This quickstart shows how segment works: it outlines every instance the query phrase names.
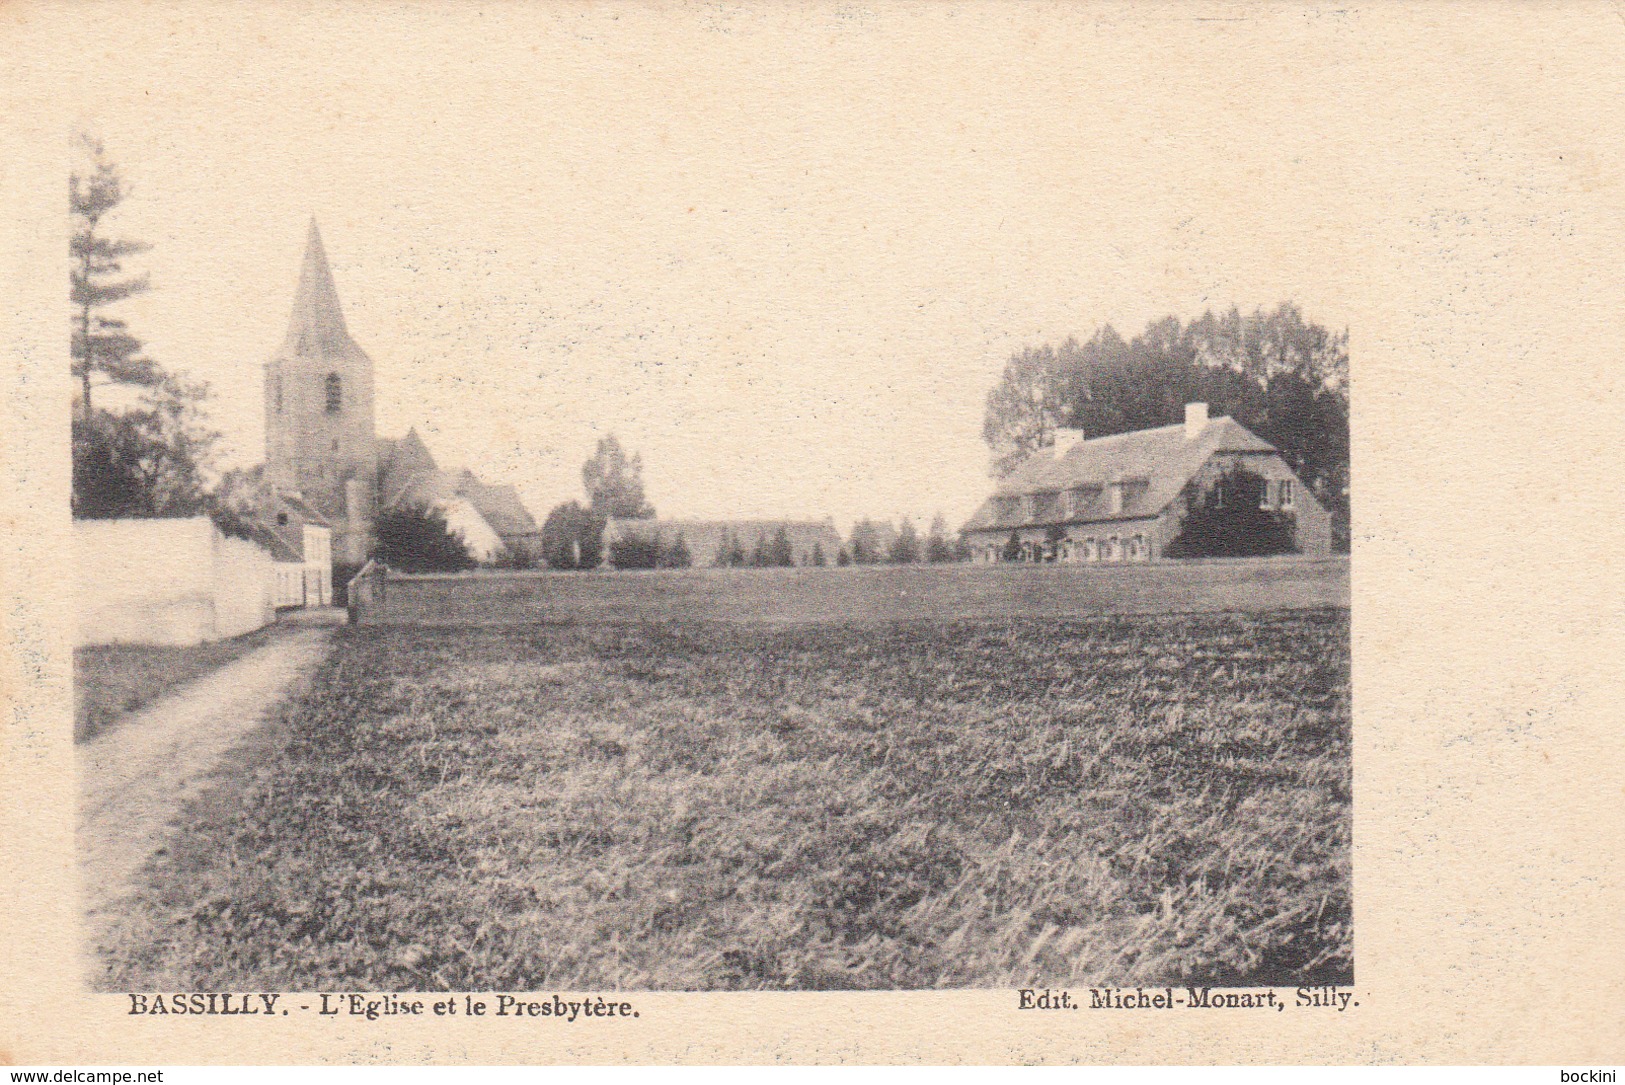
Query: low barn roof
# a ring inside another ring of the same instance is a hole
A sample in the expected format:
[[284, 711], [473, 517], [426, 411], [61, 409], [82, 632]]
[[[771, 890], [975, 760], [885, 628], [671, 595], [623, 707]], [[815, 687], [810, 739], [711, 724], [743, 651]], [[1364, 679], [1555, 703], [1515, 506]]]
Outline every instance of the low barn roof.
[[712, 563], [730, 535], [738, 540], [748, 559], [758, 538], [769, 544], [781, 528], [785, 530], [798, 562], [806, 561], [817, 544], [827, 561], [833, 565], [843, 543], [832, 521], [754, 520], [614, 519], [605, 526], [605, 543], [629, 537], [650, 538], [657, 535], [667, 543], [674, 542], [680, 533], [695, 565], [707, 565]]

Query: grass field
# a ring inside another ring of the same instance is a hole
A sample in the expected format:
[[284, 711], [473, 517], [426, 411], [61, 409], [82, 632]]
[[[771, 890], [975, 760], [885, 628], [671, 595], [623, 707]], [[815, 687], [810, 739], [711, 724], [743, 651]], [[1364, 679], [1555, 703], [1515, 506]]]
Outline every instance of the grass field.
[[85, 742], [111, 727], [125, 714], [147, 704], [187, 682], [215, 670], [265, 644], [277, 631], [273, 626], [238, 637], [186, 647], [147, 645], [102, 645], [76, 648], [74, 654], [74, 742]]
[[128, 990], [656, 989], [1005, 987], [1200, 981], [1229, 984], [1351, 982], [1349, 613], [1328, 609], [1266, 614], [762, 627], [692, 623], [445, 630], [347, 629], [311, 692], [288, 710], [258, 763], [244, 757], [152, 869], [132, 925], [105, 953], [104, 987]]

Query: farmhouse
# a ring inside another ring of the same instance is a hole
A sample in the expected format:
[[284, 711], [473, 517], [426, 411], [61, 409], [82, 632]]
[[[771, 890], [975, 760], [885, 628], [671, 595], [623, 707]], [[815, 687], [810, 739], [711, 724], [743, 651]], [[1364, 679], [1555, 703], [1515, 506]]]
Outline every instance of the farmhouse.
[[349, 335], [318, 229], [312, 220], [289, 327], [282, 346], [265, 367], [264, 396], [266, 448], [264, 504], [274, 505], [292, 499], [317, 512], [332, 529], [333, 559], [353, 565], [365, 561], [372, 547], [377, 511], [414, 504], [440, 511], [454, 530], [460, 530], [472, 557], [487, 562], [505, 553], [536, 552], [541, 533], [512, 486], [487, 486], [471, 470], [442, 470], [414, 430], [401, 439], [379, 439], [375, 433], [372, 360]]
[[1085, 440], [1080, 431], [1059, 431], [1054, 447], [1033, 453], [1005, 478], [962, 530], [977, 562], [1145, 562], [1162, 560], [1179, 532], [1193, 494], [1202, 491], [1230, 469], [1241, 467], [1265, 479], [1261, 507], [1288, 514], [1299, 553], [1322, 556], [1331, 552], [1330, 516], [1271, 444], [1228, 417], [1209, 418], [1206, 403], [1187, 404], [1185, 423]]
[[790, 543], [793, 563], [802, 566], [816, 564], [820, 556], [827, 565], [835, 565], [843, 544], [831, 517], [815, 521], [767, 520], [610, 519], [603, 534], [606, 565], [611, 545], [623, 539], [659, 539], [664, 545], [672, 545], [681, 537], [695, 567], [728, 564], [726, 557], [736, 543], [748, 563], [759, 543], [766, 549], [783, 529]]

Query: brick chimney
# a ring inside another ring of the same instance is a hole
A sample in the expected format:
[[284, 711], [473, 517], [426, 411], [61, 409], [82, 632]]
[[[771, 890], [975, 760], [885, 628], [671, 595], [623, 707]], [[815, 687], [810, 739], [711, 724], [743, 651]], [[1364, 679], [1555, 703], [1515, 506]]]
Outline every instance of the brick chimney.
[[1054, 430], [1053, 439], [1053, 453], [1056, 458], [1064, 457], [1068, 452], [1086, 439], [1085, 431], [1081, 428], [1058, 427]]
[[1202, 403], [1189, 403], [1185, 405], [1185, 439], [1189, 441], [1199, 437], [1208, 424], [1208, 403]]

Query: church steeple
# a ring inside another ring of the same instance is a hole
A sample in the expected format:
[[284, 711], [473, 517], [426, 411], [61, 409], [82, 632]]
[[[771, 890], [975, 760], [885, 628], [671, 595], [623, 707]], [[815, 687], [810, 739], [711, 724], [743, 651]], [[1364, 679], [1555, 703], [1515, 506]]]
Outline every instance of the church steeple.
[[371, 511], [377, 476], [377, 445], [374, 416], [372, 361], [348, 333], [335, 284], [315, 220], [311, 220], [286, 339], [265, 366], [266, 479], [274, 488], [297, 491], [336, 526], [334, 553], [349, 563], [365, 560], [371, 529]]
[[350, 343], [338, 296], [316, 222], [312, 216], [307, 237], [307, 244], [284, 348], [287, 352], [304, 356], [331, 356], [341, 354]]

